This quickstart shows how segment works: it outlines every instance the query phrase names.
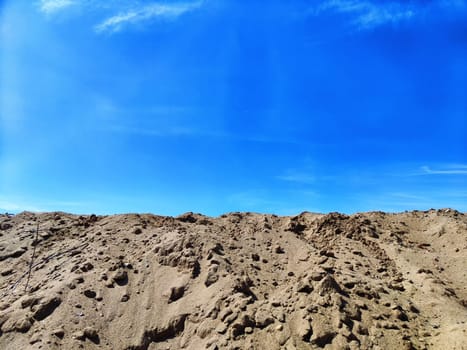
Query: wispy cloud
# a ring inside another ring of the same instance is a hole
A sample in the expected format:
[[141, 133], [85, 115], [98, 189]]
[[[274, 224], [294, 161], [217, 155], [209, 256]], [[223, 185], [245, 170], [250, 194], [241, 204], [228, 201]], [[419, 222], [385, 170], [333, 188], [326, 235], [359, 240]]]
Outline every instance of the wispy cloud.
[[318, 15], [322, 13], [333, 13], [344, 14], [350, 16], [350, 23], [358, 30], [365, 30], [372, 29], [379, 26], [398, 23], [410, 20], [428, 11], [432, 11], [436, 12], [440, 10], [465, 8], [467, 4], [465, 0], [443, 0], [423, 2], [401, 1], [385, 1], [385, 2], [370, 0], [326, 0], [320, 4], [311, 8], [309, 13], [313, 15]]
[[185, 127], [174, 126], [157, 128], [143, 128], [135, 127], [120, 125], [113, 125], [102, 130], [106, 131], [146, 136], [163, 137], [167, 137], [174, 136], [172, 137], [191, 136], [195, 136], [206, 135], [202, 130], [198, 130], [193, 128]]
[[53, 14], [65, 9], [71, 6], [76, 4], [76, 0], [41, 0], [39, 4], [39, 7], [42, 12], [46, 14]]
[[306, 173], [292, 172], [288, 172], [287, 174], [278, 176], [276, 178], [283, 181], [296, 183], [303, 184], [311, 184], [316, 182], [316, 178], [315, 177], [311, 175]]
[[384, 191], [370, 195], [366, 194], [362, 195], [359, 199], [366, 206], [365, 210], [381, 210], [393, 212], [398, 212], [404, 210], [415, 210], [413, 209], [423, 210], [433, 208], [452, 208], [463, 211], [467, 209], [466, 204], [467, 192], [463, 190], [446, 189], [442, 190], [437, 189], [433, 190], [428, 188], [422, 191], [418, 190], [412, 191], [409, 189], [405, 192], [388, 192]]
[[258, 190], [235, 193], [228, 196], [227, 201], [235, 203], [238, 206], [247, 209], [265, 207], [275, 206], [281, 203], [277, 202], [279, 201], [269, 199], [266, 194], [264, 190]]
[[324, 12], [333, 12], [345, 14], [352, 16], [351, 23], [360, 30], [369, 29], [382, 25], [392, 23], [397, 23], [412, 18], [416, 12], [416, 8], [408, 2], [391, 2], [379, 3], [370, 1], [352, 0], [329, 0], [316, 7], [314, 13], [317, 14]]
[[43, 209], [35, 206], [22, 203], [15, 202], [11, 202], [7, 200], [0, 200], [0, 210], [3, 211], [14, 212], [25, 211], [29, 211], [38, 212], [43, 211]]
[[421, 171], [420, 175], [467, 175], [467, 165], [457, 165], [455, 166], [451, 166], [442, 168], [434, 169], [428, 166], [425, 166], [421, 167]]
[[35, 198], [17, 198], [13, 197], [9, 198], [0, 198], [0, 212], [4, 211], [13, 212], [27, 211], [40, 212], [60, 210], [75, 211], [83, 212], [88, 207], [93, 205], [93, 203], [81, 202], [77, 201], [59, 200], [51, 200], [43, 201], [39, 199]]
[[81, 9], [77, 13], [81, 14], [92, 13], [100, 15], [102, 19], [93, 29], [98, 33], [114, 33], [120, 31], [125, 28], [138, 24], [149, 23], [156, 20], [174, 20], [187, 13], [195, 10], [201, 7], [208, 0], [196, 0], [181, 2], [150, 1], [132, 0], [108, 0], [104, 1], [96, 0], [39, 0], [38, 7], [40, 12], [49, 17], [65, 12], [72, 8], [77, 8]]
[[204, 3], [201, 1], [196, 1], [198, 2], [184, 3], [164, 4], [156, 3], [131, 9], [108, 18], [99, 24], [95, 26], [95, 31], [99, 33], [104, 32], [118, 32], [126, 26], [144, 22], [147, 22], [158, 19], [173, 20], [186, 13], [194, 10], [200, 7]]

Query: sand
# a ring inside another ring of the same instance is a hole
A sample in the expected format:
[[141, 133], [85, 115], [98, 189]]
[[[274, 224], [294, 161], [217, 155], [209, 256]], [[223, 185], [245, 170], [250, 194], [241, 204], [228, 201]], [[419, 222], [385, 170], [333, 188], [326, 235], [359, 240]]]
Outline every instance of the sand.
[[0, 349], [343, 349], [467, 349], [467, 215], [451, 209], [394, 213], [372, 212], [352, 215], [303, 213], [293, 217], [247, 213], [231, 213], [215, 218], [189, 213], [174, 218], [145, 214], [132, 214], [108, 216], [81, 216], [63, 213], [24, 213], [0, 216]]

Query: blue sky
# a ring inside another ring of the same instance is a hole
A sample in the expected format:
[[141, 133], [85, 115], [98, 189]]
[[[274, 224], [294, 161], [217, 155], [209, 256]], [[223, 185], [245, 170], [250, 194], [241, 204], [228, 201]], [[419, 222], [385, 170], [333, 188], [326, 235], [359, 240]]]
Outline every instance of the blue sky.
[[320, 212], [339, 211], [347, 213], [372, 210], [396, 211], [449, 207], [467, 212], [467, 0], [422, 1], [318, 0], [263, 1], [201, 0], [196, 1], [80, 0], [4, 0], [0, 4], [0, 211], [59, 210], [80, 213], [150, 212], [172, 216], [189, 210], [215, 216], [228, 211], [270, 212], [287, 215], [307, 210]]

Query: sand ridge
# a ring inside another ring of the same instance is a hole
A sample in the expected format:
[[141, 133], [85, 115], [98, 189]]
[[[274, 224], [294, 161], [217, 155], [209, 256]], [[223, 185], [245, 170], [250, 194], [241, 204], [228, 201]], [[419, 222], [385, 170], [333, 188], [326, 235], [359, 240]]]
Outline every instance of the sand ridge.
[[467, 349], [467, 215], [451, 209], [395, 213], [371, 212], [352, 215], [303, 213], [292, 217], [250, 213], [230, 213], [214, 218], [188, 212], [178, 217], [166, 217], [149, 214], [131, 214], [106, 216], [24, 212], [16, 215], [0, 215], [0, 349], [326, 349]]

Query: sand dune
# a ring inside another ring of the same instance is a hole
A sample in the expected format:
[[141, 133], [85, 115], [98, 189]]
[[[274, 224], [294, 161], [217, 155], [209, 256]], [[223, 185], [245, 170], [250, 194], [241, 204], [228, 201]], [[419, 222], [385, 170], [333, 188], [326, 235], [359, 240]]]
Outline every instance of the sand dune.
[[175, 218], [143, 214], [104, 216], [80, 216], [63, 213], [23, 213], [12, 216], [0, 215], [0, 349], [330, 349], [467, 349], [467, 215], [450, 209], [391, 214], [375, 212], [352, 215], [303, 213], [293, 218], [249, 213], [231, 213], [214, 218], [188, 213]]

